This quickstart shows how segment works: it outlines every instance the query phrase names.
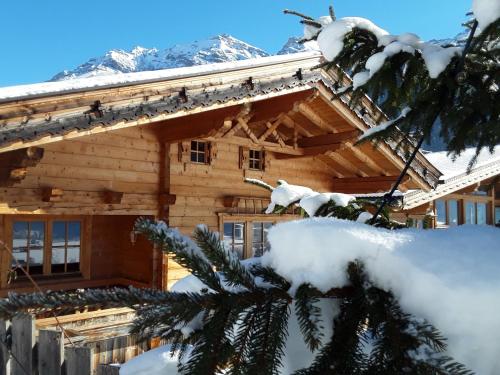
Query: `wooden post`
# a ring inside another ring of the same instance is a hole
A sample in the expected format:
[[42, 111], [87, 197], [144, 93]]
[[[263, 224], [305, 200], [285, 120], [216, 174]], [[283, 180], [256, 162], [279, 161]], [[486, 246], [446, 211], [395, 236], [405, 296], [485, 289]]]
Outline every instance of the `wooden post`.
[[8, 321], [0, 320], [0, 343], [1, 341], [0, 348], [0, 375], [10, 375], [10, 369], [11, 363], [10, 354], [8, 350], [6, 339], [7, 333], [10, 326], [10, 322]]
[[33, 354], [36, 341], [35, 340], [35, 323], [34, 318], [30, 315], [21, 315], [13, 317], [12, 321], [12, 354], [13, 358], [11, 364], [12, 372], [11, 370], [12, 375], [31, 375], [33, 372]]
[[93, 374], [93, 366], [92, 362], [93, 354], [93, 348], [87, 347], [69, 347], [65, 349], [65, 365], [66, 375], [89, 375]]
[[97, 375], [119, 375], [120, 369], [120, 367], [119, 366], [111, 365], [104, 365], [102, 364], [98, 366], [97, 371]]
[[57, 330], [39, 330], [38, 351], [38, 367], [39, 375], [62, 375], [62, 367], [64, 359], [64, 342], [61, 331]]

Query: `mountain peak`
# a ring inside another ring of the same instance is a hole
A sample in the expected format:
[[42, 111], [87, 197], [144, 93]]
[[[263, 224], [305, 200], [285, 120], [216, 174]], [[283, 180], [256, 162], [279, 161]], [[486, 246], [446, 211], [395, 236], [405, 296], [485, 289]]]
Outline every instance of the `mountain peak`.
[[107, 52], [102, 56], [90, 59], [85, 63], [72, 70], [66, 70], [55, 75], [50, 81], [56, 81], [105, 75], [157, 70], [232, 61], [269, 56], [265, 51], [240, 40], [228, 34], [219, 34], [206, 39], [184, 44], [178, 44], [162, 50], [137, 46], [130, 50], [114, 49]]

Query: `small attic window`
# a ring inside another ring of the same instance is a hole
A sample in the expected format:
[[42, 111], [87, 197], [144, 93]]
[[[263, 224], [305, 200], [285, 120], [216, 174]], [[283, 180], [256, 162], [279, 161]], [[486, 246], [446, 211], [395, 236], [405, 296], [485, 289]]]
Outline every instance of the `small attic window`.
[[190, 159], [192, 163], [208, 164], [209, 159], [208, 155], [209, 151], [209, 146], [208, 142], [202, 141], [191, 141]]
[[250, 149], [249, 152], [249, 169], [256, 170], [263, 170], [264, 163], [263, 158], [263, 151]]

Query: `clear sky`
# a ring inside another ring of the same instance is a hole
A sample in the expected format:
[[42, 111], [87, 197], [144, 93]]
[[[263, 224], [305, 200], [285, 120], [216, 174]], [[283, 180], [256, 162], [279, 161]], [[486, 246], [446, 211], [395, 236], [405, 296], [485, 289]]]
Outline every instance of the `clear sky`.
[[[111, 49], [129, 49], [137, 45], [162, 49], [177, 43], [185, 43], [223, 33], [229, 34], [272, 53], [280, 49], [290, 35], [301, 35], [301, 28], [296, 17], [282, 15], [282, 9], [289, 8], [303, 12], [314, 17], [327, 14], [330, 2], [325, 0], [118, 0], [2, 0], [0, 30], [0, 86], [45, 81], [64, 69], [71, 69], [93, 57], [101, 55]], [[470, 8], [471, 0], [334, 0], [337, 17], [352, 16], [362, 16], [370, 19], [393, 34], [412, 31], [425, 39], [452, 37], [462, 30], [461, 24]]]

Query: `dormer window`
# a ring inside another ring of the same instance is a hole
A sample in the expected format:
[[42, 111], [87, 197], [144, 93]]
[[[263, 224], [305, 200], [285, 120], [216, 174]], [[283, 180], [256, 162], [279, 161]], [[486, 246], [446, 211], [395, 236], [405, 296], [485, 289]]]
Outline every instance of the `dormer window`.
[[202, 141], [191, 141], [190, 159], [192, 163], [208, 164], [209, 158], [209, 146], [208, 142]]
[[250, 149], [249, 152], [249, 169], [262, 171], [264, 168], [263, 151]]

